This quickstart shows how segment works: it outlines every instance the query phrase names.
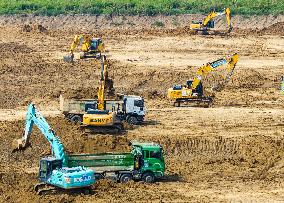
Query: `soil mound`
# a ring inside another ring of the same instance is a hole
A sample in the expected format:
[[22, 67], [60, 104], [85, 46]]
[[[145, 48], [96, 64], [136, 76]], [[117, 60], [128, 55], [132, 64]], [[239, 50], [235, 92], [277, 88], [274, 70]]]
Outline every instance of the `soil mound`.
[[284, 35], [284, 22], [279, 22], [277, 23], [276, 23], [266, 28], [264, 28], [259, 32], [262, 34], [277, 35]]
[[36, 32], [43, 33], [47, 33], [48, 29], [43, 26], [44, 25], [38, 24], [27, 24], [22, 27], [22, 32]]

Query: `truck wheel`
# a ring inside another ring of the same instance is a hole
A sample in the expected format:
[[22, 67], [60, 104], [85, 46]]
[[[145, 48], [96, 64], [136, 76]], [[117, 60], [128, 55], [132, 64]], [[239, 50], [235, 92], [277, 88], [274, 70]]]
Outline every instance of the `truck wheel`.
[[81, 116], [77, 115], [75, 115], [71, 117], [70, 121], [75, 123], [78, 124], [76, 123], [81, 123], [82, 121], [82, 120]]
[[127, 120], [128, 123], [132, 125], [136, 125], [138, 123], [138, 119], [136, 117], [132, 116], [130, 116]]
[[131, 180], [132, 180], [132, 175], [130, 174], [122, 174], [120, 177], [119, 181], [122, 183], [125, 183]]
[[154, 177], [153, 173], [147, 172], [146, 173], [142, 175], [142, 178], [143, 182], [148, 183], [153, 183], [155, 180], [155, 175]]

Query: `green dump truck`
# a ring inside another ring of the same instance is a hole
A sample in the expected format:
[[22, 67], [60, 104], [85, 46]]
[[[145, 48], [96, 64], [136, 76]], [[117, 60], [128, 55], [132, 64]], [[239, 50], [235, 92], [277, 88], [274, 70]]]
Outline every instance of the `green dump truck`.
[[141, 180], [148, 183], [151, 183], [158, 179], [163, 178], [165, 170], [165, 166], [162, 147], [158, 144], [154, 143], [148, 143], [132, 142], [132, 151], [128, 153], [110, 153], [90, 154], [66, 155], [67, 163], [68, 167], [83, 166], [87, 167], [94, 170], [96, 179], [108, 178], [109, 177], [114, 178], [118, 182], [126, 182], [130, 180]]

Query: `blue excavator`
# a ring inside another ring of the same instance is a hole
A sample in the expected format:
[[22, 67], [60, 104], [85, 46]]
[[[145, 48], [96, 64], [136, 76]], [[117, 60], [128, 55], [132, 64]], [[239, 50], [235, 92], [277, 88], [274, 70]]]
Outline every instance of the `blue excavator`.
[[68, 167], [66, 157], [63, 146], [60, 140], [56, 135], [43, 116], [37, 110], [33, 104], [29, 104], [26, 116], [25, 129], [23, 137], [19, 139], [14, 141], [13, 146], [13, 151], [21, 150], [25, 148], [30, 145], [29, 140], [32, 130], [34, 125], [36, 125], [51, 145], [52, 152], [52, 156], [45, 157], [40, 160], [39, 169], [39, 178], [40, 182], [34, 186], [35, 190], [39, 195], [49, 191], [60, 189], [81, 189], [84, 193], [87, 192], [88, 193], [91, 185], [95, 183], [94, 171], [90, 169], [81, 166], [73, 167]]

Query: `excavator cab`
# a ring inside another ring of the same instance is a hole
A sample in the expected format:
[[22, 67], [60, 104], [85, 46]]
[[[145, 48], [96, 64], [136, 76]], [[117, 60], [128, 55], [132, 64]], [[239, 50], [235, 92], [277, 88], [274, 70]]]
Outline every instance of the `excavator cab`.
[[97, 51], [99, 44], [102, 43], [101, 39], [96, 38], [92, 38], [91, 41], [90, 45], [91, 43], [90, 50], [93, 51]]
[[52, 174], [52, 172], [53, 170], [62, 168], [62, 160], [54, 158], [55, 157], [45, 157], [40, 160], [39, 174], [39, 178], [41, 182], [47, 182], [47, 181], [50, 177]]
[[[199, 83], [196, 88], [197, 89], [192, 90], [193, 95], [195, 93], [196, 95], [196, 92], [198, 96], [202, 96], [203, 94], [203, 87], [202, 82], [199, 82]], [[193, 80], [188, 80], [186, 83], [187, 88], [190, 88], [193, 82]]]
[[210, 20], [207, 25], [206, 27], [209, 28], [214, 28], [215, 23], [214, 22], [213, 20]]

